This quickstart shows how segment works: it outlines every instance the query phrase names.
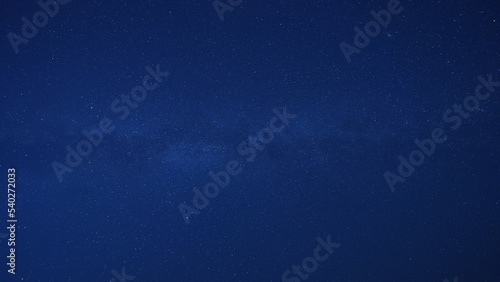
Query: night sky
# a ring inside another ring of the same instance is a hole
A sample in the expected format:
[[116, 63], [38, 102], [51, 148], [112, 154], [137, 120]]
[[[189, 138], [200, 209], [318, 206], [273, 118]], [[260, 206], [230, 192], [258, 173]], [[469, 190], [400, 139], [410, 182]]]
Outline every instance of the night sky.
[[0, 281], [153, 282], [299, 282], [303, 281], [336, 282], [500, 282], [500, 98], [500, 0], [418, 1], [404, 0], [322, 1], [253, 1], [241, 0], [177, 1], [32, 0], [28, 1], [2, 1], [0, 8], [0, 148]]

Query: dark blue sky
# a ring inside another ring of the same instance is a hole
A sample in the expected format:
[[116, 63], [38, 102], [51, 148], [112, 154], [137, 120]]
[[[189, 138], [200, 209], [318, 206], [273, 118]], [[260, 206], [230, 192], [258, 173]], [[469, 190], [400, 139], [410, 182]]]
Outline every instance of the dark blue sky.
[[[461, 282], [500, 282], [500, 229], [499, 157], [500, 1], [376, 1], [202, 1], [68, 1], [59, 0], [58, 8], [48, 7], [51, 16], [44, 17], [38, 1], [1, 1], [0, 26], [3, 39], [0, 45], [0, 177], [4, 186], [0, 195], [0, 281], [153, 281], [197, 282], [278, 281], [315, 281], [440, 282], [456, 278]], [[8, 274], [8, 174], [10, 167], [16, 170], [16, 275]], [[337, 246], [331, 254], [323, 245], [319, 252], [330, 256], [321, 262], [313, 250], [329, 237]], [[349, 59], [343, 54], [340, 43], [349, 44]], [[220, 9], [229, 8], [220, 19], [214, 4]], [[385, 176], [390, 171], [394, 193]], [[432, 133], [441, 128], [441, 140]], [[214, 183], [208, 192], [204, 190], [206, 183]], [[211, 173], [221, 175], [218, 184]], [[381, 15], [378, 23], [371, 10]], [[420, 148], [414, 140], [427, 144]]]

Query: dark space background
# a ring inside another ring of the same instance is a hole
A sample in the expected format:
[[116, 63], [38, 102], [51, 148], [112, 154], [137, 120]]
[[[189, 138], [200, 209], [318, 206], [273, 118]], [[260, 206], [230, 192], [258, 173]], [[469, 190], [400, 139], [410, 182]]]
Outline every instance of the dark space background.
[[[0, 281], [113, 281], [112, 269], [135, 276], [134, 281], [281, 281], [282, 273], [312, 254], [318, 236], [331, 238], [342, 245], [310, 275], [308, 281], [454, 281], [500, 281], [499, 89], [480, 105], [458, 130], [451, 132], [442, 119], [443, 112], [475, 91], [478, 76], [490, 74], [499, 81], [500, 1], [400, 1], [404, 9], [348, 64], [338, 46], [342, 42], [353, 44], [354, 26], [362, 27], [371, 19], [370, 10], [386, 9], [388, 1], [244, 1], [220, 20], [211, 1], [73, 1], [60, 7], [59, 13], [15, 54], [7, 36], [9, 32], [20, 34], [23, 15], [30, 19], [40, 9], [36, 1], [24, 1], [3, 1], [0, 8], [0, 27], [3, 38], [0, 45], [0, 178], [5, 188], [0, 188]], [[399, 155], [407, 156], [415, 147], [413, 140], [428, 138], [435, 127], [447, 129], [448, 140], [392, 193], [382, 173], [396, 170]], [[116, 129], [60, 183], [51, 166], [53, 161], [64, 162], [67, 144], [73, 147], [84, 138], [80, 130], [95, 128], [103, 117], [113, 118]], [[194, 187], [200, 189], [210, 181], [209, 172], [223, 170], [229, 160], [240, 160], [244, 169], [186, 226], [177, 205], [191, 202]], [[110, 109], [111, 102], [142, 82], [146, 67], [159, 65], [171, 74], [122, 122]], [[275, 109], [298, 115], [251, 163], [238, 153], [238, 144], [268, 125]], [[16, 168], [17, 192], [16, 275], [7, 274], [7, 226], [7, 168]]]

